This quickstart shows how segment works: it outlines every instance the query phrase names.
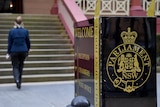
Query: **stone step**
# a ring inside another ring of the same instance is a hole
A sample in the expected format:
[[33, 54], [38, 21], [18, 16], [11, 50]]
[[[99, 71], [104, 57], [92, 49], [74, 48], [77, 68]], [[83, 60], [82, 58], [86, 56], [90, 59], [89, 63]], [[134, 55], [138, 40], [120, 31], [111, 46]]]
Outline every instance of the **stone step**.
[[[55, 54], [49, 54], [51, 55], [47, 54], [49, 55], [43, 54], [45, 55], [40, 55], [36, 54], [38, 55], [28, 55], [30, 56], [26, 59], [29, 61], [40, 61], [45, 60], [50, 61], [55, 60], [53, 61], [62, 60], [69, 60], [74, 58], [74, 54], [57, 54], [53, 55]], [[3, 62], [1, 61], [6, 61], [6, 57], [5, 59], [6, 55], [0, 55], [0, 61]]]
[[8, 33], [11, 28], [13, 28], [13, 23], [15, 18], [20, 15], [22, 16], [25, 28], [29, 29], [29, 33], [31, 41], [31, 49], [29, 55], [24, 63], [23, 83], [24, 82], [35, 82], [54, 81], [58, 81], [73, 80], [74, 76], [74, 50], [70, 40], [58, 16], [59, 15], [36, 15], [16, 14], [0, 14], [0, 67], [0, 83], [10, 83], [14, 82], [13, 77], [11, 62], [10, 60], [6, 60], [5, 57], [7, 50]]
[[[37, 44], [47, 44], [45, 43], [50, 44], [54, 44], [52, 43], [57, 44], [66, 44], [71, 42], [70, 39], [31, 39], [31, 43], [34, 44], [32, 43]], [[7, 38], [5, 39], [0, 39], [0, 44], [7, 44], [8, 40]]]
[[[61, 29], [57, 30], [29, 30], [29, 33], [32, 34], [59, 34], [63, 32], [65, 33], [65, 31]], [[0, 33], [3, 34], [8, 34], [9, 30], [8, 28], [8, 30], [2, 29], [0, 29]]]
[[7, 20], [16, 20], [14, 19], [18, 16], [22, 16], [22, 19], [25, 20], [34, 20], [32, 19], [37, 20], [50, 20], [55, 19], [59, 20], [59, 19], [58, 15], [54, 15], [40, 14], [0, 14], [0, 19]]
[[[62, 51], [62, 52], [47, 52], [47, 53], [41, 52], [38, 54], [38, 52], [29, 52], [29, 57], [30, 57], [30, 55], [34, 55], [35, 57], [36, 55], [44, 55], [45, 54], [46, 56], [50, 56], [50, 55], [61, 55], [61, 54], [69, 55], [70, 54], [72, 55], [74, 54], [74, 52], [71, 53], [71, 52], [68, 52], [66, 51], [64, 52]], [[3, 53], [0, 52], [0, 56], [1, 56], [0, 58], [6, 55], [7, 51]], [[41, 58], [45, 58], [45, 57], [41, 57]], [[66, 59], [68, 59], [68, 57]], [[58, 60], [58, 57], [57, 57]], [[73, 60], [73, 57], [72, 57]], [[5, 58], [5, 57], [4, 58]], [[37, 58], [37, 57], [36, 57]], [[65, 57], [64, 58], [65, 58]], [[62, 59], [63, 59], [63, 58]], [[0, 60], [1, 60], [1, 59]]]
[[18, 16], [22, 16], [23, 19], [52, 19], [56, 18], [57, 20], [58, 16], [59, 15], [55, 15], [41, 14], [14, 14], [16, 13], [12, 14], [7, 14], [3, 13], [3, 15], [1, 12], [0, 17], [0, 18], [4, 19], [8, 19], [8, 18], [13, 20]]
[[[53, 22], [58, 21], [59, 22], [60, 21], [58, 17], [54, 17], [50, 18], [51, 17], [44, 17], [46, 18], [42, 17], [44, 18], [38, 17], [23, 17], [23, 22]], [[0, 19], [0, 21], [4, 21], [13, 22], [15, 17], [14, 18], [12, 17], [5, 17], [1, 16]]]
[[[49, 39], [68, 39], [67, 35], [66, 34], [61, 32], [61, 34], [31, 34], [30, 32], [30, 38], [31, 40], [34, 39], [38, 39], [36, 38], [40, 39], [44, 39], [48, 38]], [[0, 37], [3, 39], [8, 39], [8, 33], [0, 33]]]
[[[27, 25], [28, 27], [28, 25], [32, 26], [30, 25], [34, 26], [32, 25], [37, 26], [45, 26], [43, 25], [52, 26], [58, 26], [63, 25], [58, 21], [54, 21], [48, 22], [50, 21], [43, 22], [39, 21], [35, 22], [37, 21], [30, 22], [32, 21], [22, 21], [24, 22], [24, 26]], [[13, 26], [14, 25], [14, 21], [0, 21], [0, 24], [4, 25], [8, 25]]]
[[[65, 67], [39, 67], [25, 68], [24, 69], [23, 75], [30, 75], [35, 74], [33, 75], [40, 74], [62, 74], [73, 73], [73, 71], [74, 67], [72, 66], [69, 66]], [[3, 68], [5, 69], [0, 69], [0, 72], [1, 76], [8, 76], [14, 74], [12, 72], [12, 68]]]
[[[40, 30], [51, 30], [56, 29], [54, 30], [64, 29], [64, 27], [60, 25], [55, 26], [47, 25], [39, 25], [41, 26], [33, 25], [28, 25], [30, 24], [24, 26], [24, 27], [29, 30], [35, 29]], [[14, 28], [13, 27], [13, 25], [0, 25], [0, 29], [5, 29], [3, 30], [8, 29]]]
[[[49, 51], [49, 49], [52, 51], [60, 51], [58, 50], [62, 51], [59, 49], [68, 49], [73, 47], [72, 44], [65, 44], [67, 45], [61, 44], [32, 44], [31, 46], [31, 50], [33, 50], [37, 51], [37, 50], [34, 49], [42, 49], [38, 51], [48, 51]], [[7, 47], [7, 44], [0, 44], [0, 49], [1, 49], [0, 53], [3, 52], [5, 52]], [[71, 51], [73, 50], [71, 49], [70, 49]]]
[[[72, 73], [70, 74], [45, 74], [47, 75], [43, 74], [37, 75], [38, 74], [34, 75], [23, 75], [22, 79], [22, 83], [29, 82], [37, 82], [44, 81], [42, 82], [49, 81], [62, 81], [73, 80], [74, 78], [73, 79], [74, 74]], [[13, 76], [0, 76], [0, 81], [1, 85], [3, 83], [13, 83], [14, 81]]]
[[[28, 68], [31, 67], [59, 67], [64, 66], [62, 67], [67, 66], [73, 66], [74, 62], [73, 60], [59, 60], [57, 61], [25, 61], [24, 63], [24, 67]], [[0, 62], [0, 68], [4, 68], [2, 69], [6, 68], [10, 68], [11, 66], [11, 62], [9, 61], [2, 61], [4, 62]]]

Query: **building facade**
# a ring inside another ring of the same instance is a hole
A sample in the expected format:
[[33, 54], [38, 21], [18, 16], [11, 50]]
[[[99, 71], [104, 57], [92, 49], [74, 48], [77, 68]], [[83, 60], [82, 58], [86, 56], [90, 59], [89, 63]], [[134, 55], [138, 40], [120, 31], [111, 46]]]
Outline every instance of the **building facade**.
[[32, 14], [50, 14], [50, 10], [51, 10], [53, 4], [53, 0], [0, 0], [0, 13], [17, 13]]

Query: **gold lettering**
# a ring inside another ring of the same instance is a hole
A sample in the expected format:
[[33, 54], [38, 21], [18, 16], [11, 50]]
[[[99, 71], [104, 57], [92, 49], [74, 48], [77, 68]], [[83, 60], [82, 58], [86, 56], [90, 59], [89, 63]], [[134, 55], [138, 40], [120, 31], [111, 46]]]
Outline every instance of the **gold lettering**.
[[143, 64], [146, 66], [151, 66], [151, 61], [150, 60], [146, 62]]
[[78, 57], [79, 59], [83, 59], [89, 61], [90, 60], [90, 56], [87, 54], [82, 53], [78, 53]]
[[142, 56], [145, 54], [144, 50], [142, 50], [138, 53]]
[[117, 50], [116, 49], [113, 53], [116, 57], [121, 53], [117, 52]]
[[93, 32], [94, 28], [93, 26], [89, 26], [89, 27], [75, 28], [74, 31], [75, 37], [80, 38], [93, 38], [94, 37], [93, 34], [94, 36]]
[[133, 72], [123, 72], [123, 76], [122, 74], [123, 78], [124, 79], [136, 79], [138, 76], [138, 74]]
[[116, 62], [116, 57], [110, 57], [109, 60], [109, 65], [107, 66], [114, 66], [115, 60]]
[[127, 50], [133, 50], [130, 44], [127, 48]]
[[86, 84], [82, 82], [78, 81], [79, 86], [85, 90], [89, 93], [93, 92], [92, 91], [92, 88]]
[[121, 51], [120, 46], [118, 49], [121, 54], [122, 50]]
[[109, 60], [108, 66], [110, 66], [114, 67], [114, 64], [110, 61]]
[[138, 74], [134, 72], [132, 74], [132, 79], [136, 79], [138, 76]]
[[130, 79], [131, 77], [127, 74], [129, 73], [123, 72], [122, 77], [124, 79]]
[[140, 49], [140, 47], [134, 46], [133, 50], [138, 53]]
[[86, 69], [79, 67], [78, 70], [80, 73], [85, 75], [89, 77], [90, 77], [90, 71]]
[[148, 55], [144, 55], [141, 57], [145, 60], [143, 61], [149, 60]]
[[123, 45], [123, 49], [125, 50], [122, 51], [126, 51], [127, 50], [125, 45]]

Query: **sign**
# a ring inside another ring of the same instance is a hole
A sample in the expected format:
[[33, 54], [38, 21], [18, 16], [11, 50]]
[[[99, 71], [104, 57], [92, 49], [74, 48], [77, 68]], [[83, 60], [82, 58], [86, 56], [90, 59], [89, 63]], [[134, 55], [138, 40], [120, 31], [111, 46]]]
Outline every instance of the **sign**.
[[94, 17], [96, 18], [76, 23], [74, 32], [75, 34], [75, 92], [76, 96], [85, 96], [91, 103], [95, 107], [150, 107], [157, 107], [156, 72], [156, 18], [152, 17], [98, 17], [100, 18]]
[[[89, 22], [88, 20], [86, 21], [80, 22], [76, 24], [75, 25], [74, 33], [75, 35], [75, 70], [75, 92], [76, 96], [82, 96], [86, 97], [90, 101], [93, 106], [94, 104], [94, 30], [93, 21]], [[80, 27], [77, 25], [81, 25]]]
[[108, 18], [103, 17], [102, 20], [102, 59], [102, 91], [103, 107], [128, 107], [128, 105], [131, 107], [156, 107], [156, 18], [138, 17], [106, 17]]

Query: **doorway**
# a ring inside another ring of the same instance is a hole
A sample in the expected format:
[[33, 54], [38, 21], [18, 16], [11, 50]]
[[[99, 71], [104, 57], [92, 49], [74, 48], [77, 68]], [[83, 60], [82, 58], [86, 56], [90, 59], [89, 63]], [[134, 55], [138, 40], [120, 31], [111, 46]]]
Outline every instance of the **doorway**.
[[0, 0], [0, 13], [23, 13], [23, 0]]

